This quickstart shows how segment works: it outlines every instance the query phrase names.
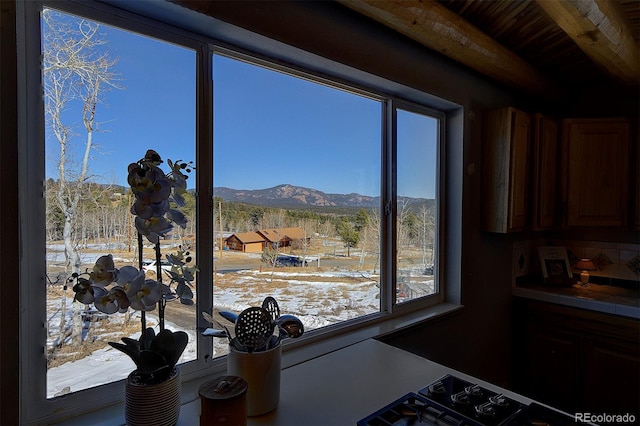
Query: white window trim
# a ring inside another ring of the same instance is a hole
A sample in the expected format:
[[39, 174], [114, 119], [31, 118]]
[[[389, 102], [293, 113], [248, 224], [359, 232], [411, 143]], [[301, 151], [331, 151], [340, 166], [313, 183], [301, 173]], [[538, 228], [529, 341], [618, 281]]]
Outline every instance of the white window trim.
[[[332, 76], [331, 81], [348, 82], [350, 88], [366, 88], [361, 93], [381, 93], [380, 99], [390, 99], [389, 93], [413, 102], [386, 101], [385, 115], [393, 115], [394, 104], [439, 118], [440, 146], [446, 150], [438, 157], [446, 164], [444, 176], [438, 173], [439, 237], [438, 280], [446, 279], [446, 285], [441, 285], [438, 297], [429, 297], [393, 306], [393, 286], [383, 286], [381, 312], [311, 332], [303, 339], [285, 344], [284, 366], [292, 365], [368, 338], [386, 334], [459, 308], [460, 298], [462, 175], [462, 109], [457, 105], [404, 86], [267, 39], [234, 27], [232, 33], [238, 37], [238, 44], [245, 50], [250, 39], [256, 57], [273, 58], [289, 66], [288, 70], [302, 69], [306, 63], [315, 73]], [[21, 356], [20, 380], [21, 423], [51, 422], [73, 417], [79, 413], [98, 409], [97, 400], [103, 406], [120, 404], [123, 398], [123, 387], [121, 381], [81, 391], [81, 395], [71, 395], [53, 400], [46, 399], [46, 361], [42, 346], [45, 340], [46, 320], [43, 307], [46, 300], [44, 288], [46, 272], [44, 262], [34, 263], [30, 259], [45, 259], [44, 230], [30, 225], [44, 222], [43, 184], [44, 180], [44, 138], [43, 107], [40, 94], [39, 33], [39, 10], [46, 1], [17, 2], [19, 89], [19, 204], [21, 225], [20, 296], [22, 331], [19, 341]], [[196, 126], [197, 160], [212, 164], [212, 129], [209, 120], [199, 118], [212, 116], [211, 54], [216, 47], [224, 48], [214, 33], [209, 39], [189, 33], [190, 28], [180, 29], [114, 9], [107, 4], [70, 1], [63, 3], [52, 2], [50, 6], [72, 14], [87, 15], [93, 19], [179, 44], [194, 49], [197, 57], [197, 121]], [[204, 356], [211, 351], [210, 338], [198, 341], [198, 360], [182, 365], [183, 381], [191, 386], [214, 373], [224, 371], [225, 359], [210, 360]], [[212, 195], [212, 167], [198, 167], [198, 210], [211, 211]], [[213, 247], [198, 244], [198, 263], [202, 277], [213, 277]], [[387, 264], [394, 265], [395, 233], [385, 232], [392, 239], [382, 241]], [[384, 158], [392, 153], [394, 126], [383, 126]], [[213, 219], [199, 214], [197, 235], [212, 235]], [[387, 184], [381, 194], [386, 202], [396, 202], [389, 176], [390, 170], [383, 170]], [[136, 7], [147, 7], [151, 13], [157, 2], [133, 2]], [[384, 278], [388, 282], [396, 282], [393, 268], [387, 268]], [[197, 397], [197, 391], [186, 391], [186, 402]], [[228, 24], [220, 23], [222, 33], [229, 32]], [[387, 220], [386, 229], [392, 229], [396, 226]], [[180, 7], [161, 2], [162, 7]], [[40, 149], [30, 149], [35, 140]]]

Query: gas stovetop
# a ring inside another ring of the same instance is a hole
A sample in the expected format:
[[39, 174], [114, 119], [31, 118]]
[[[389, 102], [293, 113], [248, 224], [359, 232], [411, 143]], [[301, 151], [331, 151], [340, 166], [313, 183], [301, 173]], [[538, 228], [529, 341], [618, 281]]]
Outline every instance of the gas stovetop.
[[534, 425], [560, 425], [575, 424], [574, 419], [563, 414], [536, 404], [525, 405], [503, 395], [451, 375], [446, 375], [437, 381], [421, 389], [416, 393], [411, 392], [358, 422], [358, 426], [402, 425], [448, 425], [471, 426]]

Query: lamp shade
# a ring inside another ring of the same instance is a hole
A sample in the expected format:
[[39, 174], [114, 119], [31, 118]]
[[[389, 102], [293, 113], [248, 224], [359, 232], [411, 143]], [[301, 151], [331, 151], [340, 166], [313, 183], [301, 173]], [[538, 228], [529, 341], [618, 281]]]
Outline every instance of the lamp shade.
[[589, 259], [581, 259], [573, 266], [578, 270], [583, 270], [592, 271], [596, 270], [596, 267], [593, 261]]

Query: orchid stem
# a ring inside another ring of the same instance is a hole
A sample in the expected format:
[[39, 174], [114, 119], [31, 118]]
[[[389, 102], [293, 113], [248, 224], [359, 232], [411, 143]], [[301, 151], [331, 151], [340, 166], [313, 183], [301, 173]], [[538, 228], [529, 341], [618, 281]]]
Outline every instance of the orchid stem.
[[[161, 254], [160, 243], [156, 243], [155, 247], [156, 263], [156, 273], [158, 283], [162, 289], [162, 275]], [[164, 317], [165, 301], [164, 294], [162, 294], [158, 306], [158, 311], [160, 331], [163, 331], [165, 326], [164, 321]]]
[[[138, 238], [138, 269], [142, 272], [143, 256], [143, 238], [142, 234], [138, 232], [137, 236]], [[141, 312], [141, 339], [144, 334], [146, 327], [146, 313], [143, 309]]]

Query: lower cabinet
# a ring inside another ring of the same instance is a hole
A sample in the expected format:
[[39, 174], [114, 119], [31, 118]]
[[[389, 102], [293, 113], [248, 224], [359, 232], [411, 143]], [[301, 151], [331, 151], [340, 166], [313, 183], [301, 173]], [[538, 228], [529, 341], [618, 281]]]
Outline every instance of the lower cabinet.
[[558, 332], [545, 327], [532, 325], [528, 327], [526, 344], [529, 349], [526, 362], [530, 366], [524, 371], [528, 371], [529, 392], [531, 397], [545, 403], [573, 411], [578, 407], [580, 388], [578, 379], [579, 371], [577, 360], [580, 356], [580, 336], [575, 334]]
[[636, 407], [636, 419], [638, 419], [637, 412], [640, 402], [638, 391], [640, 376], [639, 348], [638, 343], [633, 343], [597, 336], [587, 336], [583, 344], [584, 348], [585, 371], [583, 388], [584, 406], [589, 408], [591, 412], [624, 413], [628, 412], [630, 407]]
[[514, 302], [514, 336], [513, 389], [519, 393], [570, 413], [582, 412], [616, 414], [632, 413], [640, 419], [640, 321], [633, 319], [524, 299], [516, 298]]

